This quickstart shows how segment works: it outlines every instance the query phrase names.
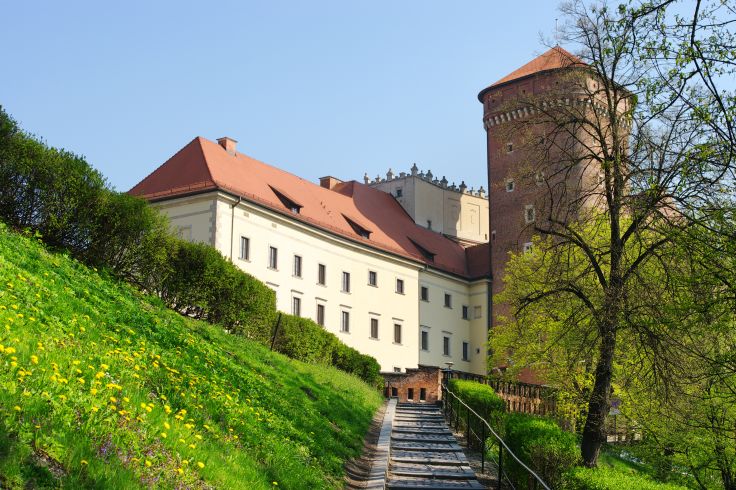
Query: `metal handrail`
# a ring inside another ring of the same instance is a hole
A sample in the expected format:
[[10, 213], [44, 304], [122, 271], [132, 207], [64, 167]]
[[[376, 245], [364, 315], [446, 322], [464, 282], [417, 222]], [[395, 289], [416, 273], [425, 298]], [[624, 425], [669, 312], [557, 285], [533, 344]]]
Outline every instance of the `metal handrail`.
[[[470, 407], [458, 396], [449, 389], [446, 383], [442, 383], [442, 390], [446, 393], [451, 395], [471, 413], [477, 417], [487, 428], [490, 433], [514, 460], [529, 473], [544, 490], [552, 490], [537, 474], [515, 455], [505, 442], [493, 429], [488, 422]], [[499, 487], [502, 476], [501, 461], [499, 461]], [[447, 399], [443, 397], [443, 403], [447, 403]], [[485, 446], [481, 449], [485, 452]], [[468, 430], [470, 431], [469, 423], [468, 425]]]

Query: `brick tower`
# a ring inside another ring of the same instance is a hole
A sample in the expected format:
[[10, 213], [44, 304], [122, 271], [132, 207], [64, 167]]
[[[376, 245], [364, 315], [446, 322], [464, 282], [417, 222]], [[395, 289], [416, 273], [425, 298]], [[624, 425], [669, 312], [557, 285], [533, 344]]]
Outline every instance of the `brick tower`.
[[[543, 173], [533, 171], [535, 155], [530, 149], [529, 141], [521, 141], [522, 136], [509, 129], [515, 123], [531, 116], [528, 106], [519, 101], [539, 96], [547, 96], [560, 90], [565, 75], [571, 67], [584, 65], [580, 59], [559, 47], [554, 47], [480, 92], [478, 97], [483, 106], [483, 120], [487, 135], [487, 161], [490, 216], [491, 246], [491, 266], [494, 295], [502, 289], [504, 271], [509, 252], [523, 251], [531, 245], [534, 222], [540, 218], [539, 201], [543, 194]], [[542, 141], [545, 136], [545, 128], [539, 127], [524, 135], [523, 139], [538, 138]], [[496, 315], [505, 313], [501, 304], [493, 314], [495, 324]]]

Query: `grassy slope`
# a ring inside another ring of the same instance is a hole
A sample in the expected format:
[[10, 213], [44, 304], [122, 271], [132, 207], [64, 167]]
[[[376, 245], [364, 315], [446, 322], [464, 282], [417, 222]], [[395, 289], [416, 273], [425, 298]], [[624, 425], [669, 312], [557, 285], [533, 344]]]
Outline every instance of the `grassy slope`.
[[201, 322], [190, 321], [168, 311], [156, 301], [63, 256], [49, 253], [35, 240], [12, 234], [0, 224], [0, 409], [0, 486], [123, 488], [143, 486], [205, 488], [340, 488], [343, 461], [359, 453], [363, 436], [380, 401], [379, 395], [359, 380], [334, 369], [295, 362]]

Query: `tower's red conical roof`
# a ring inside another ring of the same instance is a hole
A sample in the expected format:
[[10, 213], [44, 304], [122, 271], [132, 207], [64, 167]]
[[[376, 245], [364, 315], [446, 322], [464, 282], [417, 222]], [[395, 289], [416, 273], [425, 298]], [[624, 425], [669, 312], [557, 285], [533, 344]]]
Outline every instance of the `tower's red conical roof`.
[[488, 90], [511, 81], [521, 79], [536, 73], [575, 66], [585, 66], [586, 64], [578, 57], [570, 53], [559, 46], [555, 46], [536, 58], [517, 69], [481, 91], [478, 99], [482, 99], [483, 94]]

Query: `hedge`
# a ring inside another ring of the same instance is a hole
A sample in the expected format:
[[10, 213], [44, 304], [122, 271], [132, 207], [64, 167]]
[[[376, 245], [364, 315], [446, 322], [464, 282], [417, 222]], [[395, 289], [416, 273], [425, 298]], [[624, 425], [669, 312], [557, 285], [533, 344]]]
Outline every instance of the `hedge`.
[[563, 478], [565, 483], [560, 487], [566, 490], [615, 490], [626, 489], [649, 490], [686, 490], [687, 487], [677, 485], [669, 483], [659, 483], [643, 475], [627, 473], [611, 468], [593, 468], [577, 467], [568, 471]]
[[450, 379], [447, 387], [459, 397], [478, 414], [491, 424], [491, 427], [498, 431], [502, 426], [506, 405], [503, 399], [497, 394], [493, 388], [485, 384], [469, 380], [455, 379]]
[[[578, 463], [580, 459], [580, 451], [575, 434], [564, 432], [554, 420], [518, 413], [507, 415], [504, 439], [514, 454], [533, 470], [552, 488], [559, 488], [563, 480], [564, 474]], [[525, 486], [529, 480], [528, 472], [521, 467], [513, 458], [507, 458], [508, 464], [507, 471], [512, 481], [520, 486]]]

